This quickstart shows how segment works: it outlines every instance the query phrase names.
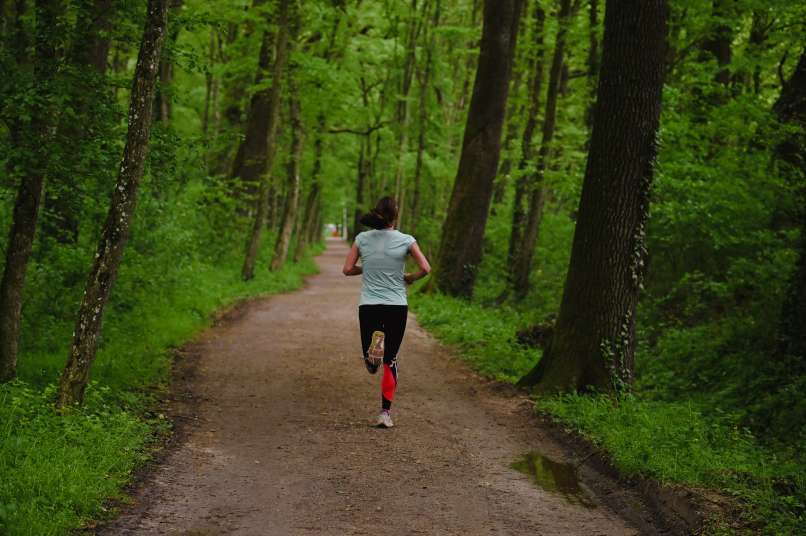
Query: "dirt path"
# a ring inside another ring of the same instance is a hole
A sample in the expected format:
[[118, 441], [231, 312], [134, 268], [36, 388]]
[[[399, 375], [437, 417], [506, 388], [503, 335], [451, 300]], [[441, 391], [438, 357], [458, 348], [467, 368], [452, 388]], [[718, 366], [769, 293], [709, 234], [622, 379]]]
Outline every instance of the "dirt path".
[[[410, 320], [401, 352], [400, 381], [394, 408], [395, 428], [386, 431], [369, 426], [379, 406], [379, 375], [370, 376], [361, 364], [356, 309], [360, 278], [345, 278], [340, 271], [347, 246], [334, 240], [319, 259], [321, 274], [310, 279], [304, 290], [250, 303], [239, 317], [209, 330], [190, 348], [186, 361], [196, 360], [188, 386], [195, 396], [176, 408], [187, 421], [182, 439], [144, 481], [132, 507], [102, 533], [118, 535], [307, 535], [311, 534], [434, 535], [608, 535], [660, 533], [635, 495], [583, 464], [578, 484], [559, 463], [580, 459], [585, 453], [571, 453], [553, 441], [531, 414], [527, 400], [510, 389], [480, 380], [460, 361]], [[538, 451], [550, 460], [534, 459], [534, 468], [551, 492], [509, 466], [529, 451]]]

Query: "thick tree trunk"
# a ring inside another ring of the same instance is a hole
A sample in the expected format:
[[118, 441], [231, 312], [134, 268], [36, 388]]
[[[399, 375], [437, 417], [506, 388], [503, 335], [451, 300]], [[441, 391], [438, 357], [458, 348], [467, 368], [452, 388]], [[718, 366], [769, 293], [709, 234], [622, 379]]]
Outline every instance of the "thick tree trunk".
[[544, 41], [545, 12], [539, 3], [536, 3], [533, 16], [534, 20], [534, 40], [535, 52], [534, 61], [530, 62], [530, 77], [529, 84], [527, 117], [521, 141], [521, 147], [519, 165], [519, 176], [516, 182], [513, 204], [512, 221], [508, 253], [508, 278], [506, 287], [498, 301], [504, 301], [515, 286], [515, 262], [519, 255], [522, 245], [526, 222], [525, 203], [531, 176], [525, 171], [532, 160], [532, 142], [535, 129], [537, 125], [537, 119], [542, 91], [545, 52]]
[[[35, 5], [37, 21], [35, 43], [34, 86], [33, 91], [35, 95], [29, 110], [30, 122], [26, 125], [20, 122], [13, 128], [10, 135], [15, 154], [12, 166], [24, 170], [16, 198], [7, 248], [2, 281], [0, 285], [0, 383], [12, 379], [16, 373], [22, 302], [26, 272], [32, 249], [44, 187], [48, 161], [48, 139], [52, 136], [54, 107], [52, 93], [58, 66], [57, 48], [60, 26], [65, 7], [63, 2], [38, 0]], [[19, 5], [18, 16], [22, 16], [23, 9]]]
[[557, 102], [559, 93], [569, 21], [571, 16], [571, 0], [561, 0], [558, 16], [558, 31], [549, 75], [546, 104], [542, 130], [542, 138], [534, 173], [527, 177], [526, 196], [528, 200], [528, 209], [524, 224], [522, 241], [516, 248], [509, 267], [511, 272], [510, 279], [515, 298], [521, 301], [529, 292], [529, 279], [534, 251], [542, 218], [545, 195], [544, 176], [556, 125]]
[[484, 24], [477, 70], [463, 142], [459, 166], [444, 226], [435, 277], [436, 287], [452, 296], [472, 296], [477, 270], [482, 254], [482, 246], [494, 181], [498, 165], [502, 129], [514, 53], [523, 0], [486, 0], [484, 7]]
[[291, 136], [291, 144], [290, 159], [288, 165], [285, 204], [283, 212], [283, 218], [281, 222], [270, 267], [271, 271], [278, 271], [283, 267], [286, 261], [291, 240], [297, 218], [300, 192], [300, 166], [302, 157], [303, 137], [303, 127], [300, 112], [300, 104], [298, 92], [291, 75], [289, 75], [289, 89]]
[[149, 0], [144, 30], [131, 91], [127, 138], [107, 218], [103, 228], [96, 253], [79, 310], [69, 357], [60, 381], [57, 405], [63, 407], [82, 402], [97, 348], [97, 338], [100, 332], [104, 309], [115, 281], [127, 240], [135, 209], [138, 189], [143, 173], [152, 119], [152, 108], [161, 50], [167, 30], [167, 0]]
[[[255, 85], [260, 84], [264, 87], [251, 95], [247, 115], [244, 136], [236, 152], [229, 175], [232, 180], [239, 179], [240, 183], [233, 189], [236, 193], [242, 195], [246, 193], [256, 194], [261, 178], [268, 170], [269, 148], [268, 140], [275, 137], [274, 133], [270, 134], [271, 129], [276, 129], [277, 120], [273, 115], [271, 110], [272, 87], [265, 87], [265, 83], [270, 74], [272, 50], [278, 45], [274, 42], [277, 35], [266, 29], [262, 36], [257, 69], [255, 76]], [[252, 9], [259, 9], [266, 0], [254, 0]], [[234, 114], [240, 116], [240, 109]], [[279, 95], [277, 104], [279, 108]]]
[[540, 392], [600, 390], [616, 392], [632, 381], [635, 340], [635, 314], [646, 256], [645, 237], [649, 205], [649, 194], [656, 154], [663, 79], [665, 68], [667, 6], [665, 0], [607, 0], [603, 54], [593, 132], [567, 278], [555, 332], [541, 361], [519, 383], [536, 386]]
[[[282, 80], [288, 55], [288, 38], [289, 6], [292, 0], [279, 0], [278, 13], [278, 31], [275, 50], [275, 57], [272, 73], [272, 85], [267, 96], [268, 101], [266, 111], [265, 123], [256, 134], [265, 136], [255, 139], [253, 143], [265, 145], [265, 150], [261, 149], [266, 157], [255, 165], [247, 159], [247, 154], [260, 154], [244, 151], [244, 165], [250, 166], [254, 165], [259, 166], [250, 171], [259, 182], [253, 225], [247, 245], [245, 258], [242, 270], [242, 276], [245, 281], [254, 278], [254, 269], [269, 207], [270, 181], [269, 177], [276, 147], [277, 129], [280, 113], [280, 101], [282, 86]], [[243, 170], [240, 175], [243, 180]]]

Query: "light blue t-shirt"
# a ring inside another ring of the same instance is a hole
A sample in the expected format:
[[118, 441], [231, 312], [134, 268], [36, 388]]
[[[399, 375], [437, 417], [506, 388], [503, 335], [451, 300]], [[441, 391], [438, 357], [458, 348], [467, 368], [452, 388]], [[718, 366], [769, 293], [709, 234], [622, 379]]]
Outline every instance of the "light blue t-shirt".
[[405, 260], [411, 246], [416, 241], [411, 235], [405, 234], [393, 229], [367, 231], [359, 233], [354, 240], [358, 247], [363, 270], [362, 287], [359, 305], [381, 304], [394, 305], [407, 305], [406, 285], [404, 279], [404, 268]]

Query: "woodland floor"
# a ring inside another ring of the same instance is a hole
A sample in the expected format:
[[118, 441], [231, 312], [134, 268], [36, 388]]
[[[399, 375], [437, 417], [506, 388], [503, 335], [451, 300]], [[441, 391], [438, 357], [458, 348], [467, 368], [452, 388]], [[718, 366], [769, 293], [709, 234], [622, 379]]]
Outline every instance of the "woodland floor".
[[[584, 462], [585, 455], [559, 443], [532, 413], [530, 400], [513, 388], [479, 378], [455, 355], [422, 330], [411, 315], [400, 355], [400, 380], [393, 411], [396, 428], [385, 430], [370, 426], [379, 408], [380, 375], [369, 375], [361, 362], [356, 309], [361, 277], [345, 278], [340, 272], [347, 245], [331, 239], [318, 261], [322, 272], [310, 278], [303, 290], [248, 303], [187, 346], [177, 359], [172, 397], [167, 408], [178, 427], [174, 442], [138, 484], [133, 503], [99, 533], [109, 535], [307, 535], [311, 534], [436, 535], [609, 535], [662, 533], [638, 495]], [[529, 452], [532, 477], [511, 468]]]

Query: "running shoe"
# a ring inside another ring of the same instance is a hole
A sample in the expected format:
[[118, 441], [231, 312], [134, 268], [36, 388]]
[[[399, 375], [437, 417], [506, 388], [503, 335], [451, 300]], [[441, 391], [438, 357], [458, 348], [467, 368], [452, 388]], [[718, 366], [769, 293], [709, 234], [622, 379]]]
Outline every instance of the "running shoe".
[[364, 363], [367, 369], [370, 374], [375, 374], [377, 371], [379, 367], [377, 364], [373, 364], [367, 357], [363, 358]]
[[390, 412], [387, 410], [382, 410], [377, 419], [376, 424], [377, 428], [390, 428], [394, 426], [391, 416]]

